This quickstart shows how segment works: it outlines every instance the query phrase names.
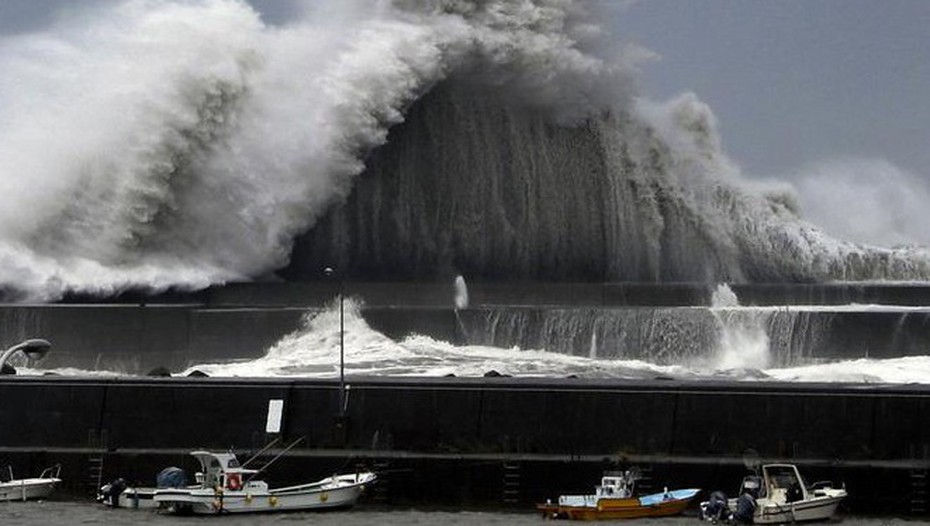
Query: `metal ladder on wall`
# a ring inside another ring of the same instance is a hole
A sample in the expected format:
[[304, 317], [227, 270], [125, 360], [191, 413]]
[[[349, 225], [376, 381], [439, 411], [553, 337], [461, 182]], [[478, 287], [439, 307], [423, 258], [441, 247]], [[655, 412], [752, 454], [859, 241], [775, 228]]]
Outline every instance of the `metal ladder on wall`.
[[502, 502], [507, 505], [515, 505], [519, 503], [520, 499], [521, 475], [521, 466], [519, 462], [515, 461], [504, 461], [502, 468]]
[[86, 459], [88, 468], [87, 475], [87, 485], [90, 490], [95, 496], [102, 485], [104, 466], [104, 454], [107, 444], [107, 430], [102, 430], [98, 435], [97, 430], [91, 429], [88, 433], [88, 446], [89, 452]]
[[638, 493], [645, 494], [656, 493], [660, 488], [656, 488], [653, 476], [653, 466], [651, 464], [647, 465], [638, 466], [640, 476], [636, 483], [636, 486]]
[[914, 469], [909, 472], [909, 478], [911, 490], [909, 503], [911, 515], [926, 515], [927, 511], [927, 479], [928, 471], [924, 469]]

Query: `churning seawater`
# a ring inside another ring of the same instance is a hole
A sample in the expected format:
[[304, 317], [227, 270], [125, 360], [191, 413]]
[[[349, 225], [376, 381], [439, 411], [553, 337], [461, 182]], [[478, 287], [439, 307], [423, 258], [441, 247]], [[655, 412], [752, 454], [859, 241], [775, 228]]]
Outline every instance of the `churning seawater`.
[[[416, 525], [536, 525], [550, 523], [530, 509], [525, 512], [429, 510], [419, 509], [397, 509], [361, 506], [349, 511], [290, 513], [259, 515], [225, 515], [221, 517], [180, 517], [162, 514], [149, 510], [110, 509], [92, 502], [55, 501], [0, 503], [0, 522], [5, 526], [21, 526], [85, 524], [104, 524], [113, 526], [146, 524], [152, 525], [204, 524], [219, 520], [225, 525], [291, 524], [310, 523], [321, 526], [334, 525], [344, 526], [367, 525], [403, 526]], [[695, 516], [686, 515], [681, 517], [616, 521], [611, 523], [633, 526], [641, 525], [658, 526], [681, 526], [699, 524]], [[884, 526], [896, 524], [924, 524], [923, 522], [890, 517], [843, 517], [843, 526]]]

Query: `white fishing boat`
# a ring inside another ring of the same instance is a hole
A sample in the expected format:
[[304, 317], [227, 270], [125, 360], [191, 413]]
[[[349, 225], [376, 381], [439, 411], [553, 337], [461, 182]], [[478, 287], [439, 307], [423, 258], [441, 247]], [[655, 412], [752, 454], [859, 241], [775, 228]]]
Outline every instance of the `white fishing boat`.
[[57, 485], [61, 483], [61, 479], [59, 478], [61, 466], [55, 465], [44, 470], [39, 476], [34, 478], [16, 479], [13, 474], [12, 467], [7, 465], [6, 473], [8, 476], [8, 480], [0, 482], [0, 501], [10, 501], [36, 499], [42, 499], [48, 497], [54, 490]]
[[279, 488], [270, 488], [266, 482], [253, 479], [260, 471], [242, 467], [234, 454], [197, 451], [191, 453], [200, 462], [201, 470], [195, 476], [197, 482], [194, 486], [179, 488], [159, 488], [154, 491], [153, 500], [164, 508], [179, 513], [209, 514], [266, 512], [346, 508], [353, 506], [367, 487], [376, 481], [376, 474], [368, 472], [335, 475], [315, 482]]
[[808, 487], [796, 466], [792, 464], [767, 464], [762, 466], [761, 475], [754, 473], [743, 478], [738, 497], [727, 499], [725, 497], [712, 495], [709, 501], [701, 503], [702, 515], [705, 519], [715, 522], [731, 522], [761, 524], [777, 524], [827, 520], [833, 518], [841, 501], [848, 495], [844, 488], [834, 488], [830, 482], [818, 482]]
[[97, 501], [107, 506], [134, 509], [153, 509], [160, 506], [154, 499], [154, 494], [157, 488], [155, 487], [140, 487], [128, 485], [125, 480], [120, 478], [113, 481], [101, 487], [98, 492], [97, 497]]

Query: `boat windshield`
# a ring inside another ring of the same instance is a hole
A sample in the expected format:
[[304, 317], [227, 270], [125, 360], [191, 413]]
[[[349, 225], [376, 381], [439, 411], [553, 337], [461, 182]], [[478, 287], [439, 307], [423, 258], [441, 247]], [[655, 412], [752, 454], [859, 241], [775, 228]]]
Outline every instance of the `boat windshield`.
[[802, 482], [798, 480], [798, 476], [796, 472], [792, 467], [786, 466], [772, 466], [767, 469], [767, 472], [769, 483], [775, 488], [788, 488], [796, 485], [800, 486]]

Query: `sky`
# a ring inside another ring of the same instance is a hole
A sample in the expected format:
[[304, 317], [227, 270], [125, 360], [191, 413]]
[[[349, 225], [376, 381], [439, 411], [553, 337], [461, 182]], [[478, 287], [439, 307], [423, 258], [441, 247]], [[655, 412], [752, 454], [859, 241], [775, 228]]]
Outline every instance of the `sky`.
[[659, 54], [661, 58], [643, 67], [643, 92], [661, 99], [689, 89], [711, 106], [719, 120], [725, 147], [749, 175], [781, 175], [795, 170], [798, 166], [831, 158], [852, 156], [883, 159], [930, 179], [930, 65], [930, 2], [921, 0], [785, 0], [774, 2], [743, 0], [650, 0], [632, 3], [612, 24], [617, 32]]
[[[887, 244], [914, 242], [930, 245], [930, 233], [920, 233], [920, 226], [930, 220], [930, 212], [922, 212], [930, 198], [930, 64], [930, 0], [618, 0], [590, 1], [625, 6], [603, 22], [611, 40], [633, 43], [653, 51], [657, 58], [642, 65], [639, 80], [642, 94], [654, 100], [664, 100], [689, 90], [709, 105], [717, 117], [724, 148], [749, 179], [789, 181], [798, 188], [802, 207], [831, 233], [857, 241]], [[111, 0], [0, 0], [0, 36], [32, 31], [52, 21], [58, 11]], [[269, 24], [283, 24], [300, 12], [301, 0], [249, 0]], [[852, 223], [846, 203], [866, 195], [870, 201]], [[889, 228], [897, 228], [901, 236], [887, 234]]]

